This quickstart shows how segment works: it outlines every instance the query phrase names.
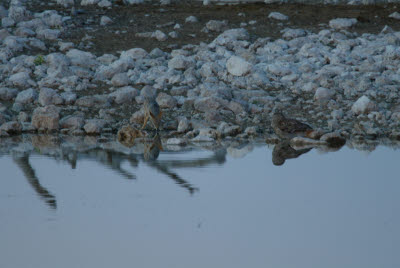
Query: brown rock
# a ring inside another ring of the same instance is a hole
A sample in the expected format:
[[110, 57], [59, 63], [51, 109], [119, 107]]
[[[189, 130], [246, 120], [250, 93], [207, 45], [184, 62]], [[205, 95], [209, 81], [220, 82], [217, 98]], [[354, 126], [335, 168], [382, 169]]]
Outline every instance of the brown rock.
[[54, 130], [58, 130], [59, 126], [59, 112], [58, 110], [55, 106], [51, 105], [50, 106], [40, 107], [36, 108], [33, 112], [32, 121], [32, 125], [35, 129]]

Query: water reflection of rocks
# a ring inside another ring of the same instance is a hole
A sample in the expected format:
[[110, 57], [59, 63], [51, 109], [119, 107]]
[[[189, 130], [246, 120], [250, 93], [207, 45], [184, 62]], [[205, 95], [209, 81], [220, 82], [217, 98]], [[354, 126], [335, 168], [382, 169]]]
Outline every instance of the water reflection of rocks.
[[[31, 135], [23, 135], [0, 139], [0, 156], [11, 154], [14, 162], [22, 172], [31, 186], [40, 198], [44, 200], [49, 207], [54, 209], [57, 207], [56, 194], [41, 184], [40, 180], [30, 162], [30, 157], [34, 155], [42, 155], [70, 165], [72, 169], [77, 168], [81, 160], [93, 160], [108, 169], [113, 171], [122, 178], [130, 180], [138, 179], [134, 171], [142, 163], [168, 178], [191, 194], [199, 190], [179, 174], [179, 170], [190, 168], [206, 167], [212, 165], [221, 165], [225, 163], [227, 154], [234, 158], [240, 158], [252, 151], [255, 145], [261, 145], [266, 143], [245, 143], [235, 140], [223, 140], [218, 143], [189, 144], [185, 146], [170, 145], [162, 140], [158, 135], [152, 138], [139, 136], [135, 137], [130, 136], [127, 141], [121, 143], [115, 140], [115, 136], [71, 136]], [[283, 165], [286, 160], [296, 158], [312, 150], [312, 147], [300, 147], [285, 143], [276, 143], [272, 151], [272, 161], [274, 165]], [[350, 148], [368, 152], [372, 151], [379, 145], [384, 145], [399, 148], [399, 144], [389, 140], [385, 141], [374, 141], [348, 140], [346, 146]], [[205, 157], [193, 157], [188, 159], [187, 155], [182, 159], [174, 159], [175, 155], [198, 149], [200, 147], [212, 153]], [[340, 149], [317, 146], [317, 150], [325, 152], [334, 151]], [[159, 160], [161, 151], [169, 156]], [[268, 148], [274, 144], [273, 140], [267, 141]]]
[[[192, 194], [199, 190], [175, 171], [184, 168], [204, 167], [209, 165], [222, 164], [226, 161], [226, 150], [222, 149], [221, 150], [215, 149], [210, 156], [191, 159], [177, 160], [158, 160], [161, 151], [164, 150], [160, 136], [157, 135], [152, 138], [140, 138], [135, 140], [133, 144], [122, 144], [112, 139], [95, 137], [60, 137], [45, 135], [23, 136], [5, 139], [1, 140], [0, 155], [11, 153], [14, 161], [21, 170], [31, 186], [35, 191], [52, 209], [56, 209], [56, 196], [44, 186], [40, 184], [40, 178], [37, 177], [34, 169], [30, 163], [29, 158], [33, 155], [44, 155], [62, 162], [66, 162], [70, 165], [72, 169], [76, 168], [80, 161], [87, 159], [93, 160], [109, 169], [114, 171], [123, 178], [128, 179], [136, 179], [136, 175], [128, 168], [123, 169], [123, 164], [128, 162], [133, 169], [137, 168], [141, 161], [153, 169], [171, 179], [178, 185]], [[182, 148], [183, 151], [188, 151], [192, 149], [189, 148]], [[168, 147], [166, 152], [173, 153]]]

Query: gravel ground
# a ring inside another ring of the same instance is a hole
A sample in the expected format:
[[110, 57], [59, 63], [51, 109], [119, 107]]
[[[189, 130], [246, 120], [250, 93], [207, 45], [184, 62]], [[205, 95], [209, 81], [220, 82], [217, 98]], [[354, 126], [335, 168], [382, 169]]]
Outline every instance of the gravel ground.
[[0, 135], [5, 137], [30, 132], [55, 132], [74, 136], [114, 133], [128, 124], [134, 127], [124, 134], [130, 136], [143, 122], [142, 102], [145, 97], [155, 97], [163, 110], [163, 135], [177, 139], [169, 141], [172, 146], [191, 142], [212, 142], [219, 139], [274, 138], [270, 116], [276, 108], [282, 110], [289, 116], [298, 118], [323, 132], [332, 132], [347, 139], [370, 140], [398, 139], [400, 135], [399, 73], [400, 55], [400, 25], [396, 17], [397, 5], [351, 6], [265, 5], [261, 4], [221, 6], [182, 2], [178, 4], [161, 6], [157, 4], [123, 5], [116, 2], [109, 8], [102, 8], [96, 5], [65, 7], [47, 2], [31, 1], [24, 3], [13, 0], [1, 10], [2, 22], [0, 56], [0, 73], [2, 80], [0, 87]]

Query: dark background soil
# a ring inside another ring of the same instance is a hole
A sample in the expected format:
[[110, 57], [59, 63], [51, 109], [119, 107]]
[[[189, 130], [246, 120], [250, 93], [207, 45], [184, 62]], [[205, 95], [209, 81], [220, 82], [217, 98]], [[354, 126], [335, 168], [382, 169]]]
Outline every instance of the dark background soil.
[[[336, 18], [357, 18], [358, 24], [351, 30], [360, 33], [379, 33], [386, 24], [398, 32], [400, 28], [400, 21], [388, 17], [392, 12], [400, 10], [395, 4], [386, 5], [358, 6], [345, 5], [341, 6], [288, 4], [282, 5], [267, 5], [263, 3], [256, 4], [224, 5], [214, 5], [204, 6], [200, 3], [187, 2], [166, 6], [160, 6], [157, 2], [130, 6], [114, 4], [111, 9], [104, 9], [97, 6], [77, 6], [78, 14], [68, 22], [69, 26], [63, 37], [63, 41], [73, 41], [77, 46], [85, 35], [91, 36], [85, 42], [92, 42], [92, 46], [84, 48], [99, 56], [105, 53], [117, 54], [117, 52], [136, 47], [141, 47], [149, 51], [157, 47], [165, 51], [180, 47], [187, 44], [195, 44], [212, 41], [219, 33], [214, 32], [204, 33], [200, 31], [209, 20], [227, 20], [229, 29], [240, 27], [240, 23], [256, 20], [257, 24], [244, 26], [250, 33], [253, 40], [260, 37], [280, 38], [281, 30], [288, 27], [308, 29], [315, 32], [328, 28], [329, 20]], [[173, 30], [174, 23], [180, 23], [181, 29], [175, 31], [180, 35], [177, 39], [168, 38], [168, 40], [161, 42], [151, 38], [138, 38], [134, 34], [144, 32], [152, 32], [158, 29], [167, 34]], [[46, 2], [38, 2], [32, 1], [28, 9], [37, 12], [52, 9], [57, 10], [65, 15], [69, 15], [72, 8], [64, 8], [58, 5], [53, 5]], [[289, 16], [289, 20], [284, 22], [268, 19], [269, 12], [277, 11]], [[100, 18], [104, 15], [110, 17], [114, 22], [106, 26], [100, 26]], [[196, 23], [185, 23], [185, 19], [193, 14], [200, 21]], [[173, 21], [170, 26], [162, 27], [156, 27]], [[241, 12], [245, 16], [238, 16]]]

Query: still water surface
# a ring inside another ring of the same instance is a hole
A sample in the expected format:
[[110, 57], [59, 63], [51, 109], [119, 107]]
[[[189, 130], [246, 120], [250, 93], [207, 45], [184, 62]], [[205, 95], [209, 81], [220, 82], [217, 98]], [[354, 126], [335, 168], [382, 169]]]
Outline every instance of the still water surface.
[[148, 162], [139, 159], [106, 165], [89, 157], [81, 157], [73, 164], [37, 154], [28, 156], [14, 155], [0, 155], [0, 268], [45, 267], [172, 267], [176, 268], [203, 267], [272, 267], [276, 268], [297, 267], [363, 267], [400, 268], [400, 151], [381, 146], [369, 154], [345, 147], [337, 152], [322, 154], [314, 149], [296, 159], [290, 159], [280, 166], [273, 165], [272, 148], [256, 145], [253, 151], [241, 158], [234, 158], [227, 154], [203, 150], [161, 153], [156, 161]]

